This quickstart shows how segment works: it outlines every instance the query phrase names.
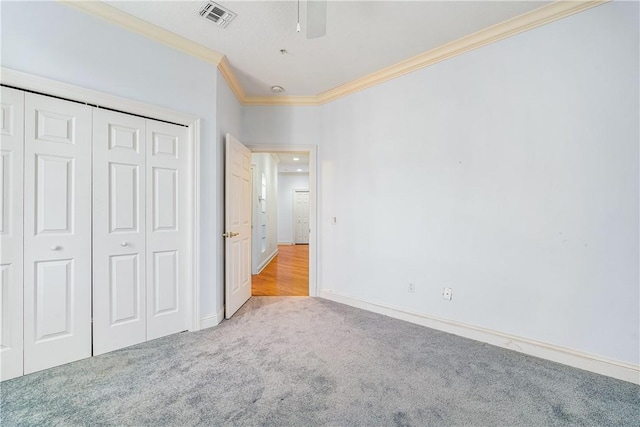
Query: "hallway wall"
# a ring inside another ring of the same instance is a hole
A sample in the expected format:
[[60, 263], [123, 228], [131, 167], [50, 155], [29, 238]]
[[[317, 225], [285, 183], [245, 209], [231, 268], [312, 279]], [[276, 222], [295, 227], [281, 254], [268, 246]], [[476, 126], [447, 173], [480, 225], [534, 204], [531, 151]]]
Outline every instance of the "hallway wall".
[[[252, 274], [257, 274], [277, 252], [278, 218], [278, 178], [276, 158], [272, 154], [264, 153], [252, 153], [253, 177], [253, 189], [252, 206], [253, 218], [252, 241]], [[263, 203], [259, 199], [262, 195], [262, 181], [263, 175], [266, 183], [264, 204], [266, 211], [262, 210]]]

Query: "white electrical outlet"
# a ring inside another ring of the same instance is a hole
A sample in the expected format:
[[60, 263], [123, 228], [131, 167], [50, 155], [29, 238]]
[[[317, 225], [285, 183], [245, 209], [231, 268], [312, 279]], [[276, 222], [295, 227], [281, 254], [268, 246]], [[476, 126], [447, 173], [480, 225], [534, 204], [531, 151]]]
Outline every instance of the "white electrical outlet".
[[415, 284], [411, 282], [410, 282], [408, 286], [408, 292], [415, 292]]
[[451, 300], [452, 298], [452, 289], [450, 288], [445, 287], [443, 290], [443, 298], [447, 300]]

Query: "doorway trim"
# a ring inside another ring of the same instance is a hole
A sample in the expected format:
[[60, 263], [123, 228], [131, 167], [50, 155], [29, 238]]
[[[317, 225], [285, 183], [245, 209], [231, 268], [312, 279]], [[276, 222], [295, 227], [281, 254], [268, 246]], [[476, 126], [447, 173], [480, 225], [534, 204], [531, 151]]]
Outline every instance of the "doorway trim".
[[0, 66], [0, 84], [22, 90], [35, 92], [72, 101], [103, 107], [127, 113], [186, 126], [189, 131], [189, 207], [190, 227], [188, 231], [189, 239], [190, 259], [188, 276], [191, 286], [187, 286], [188, 309], [187, 318], [188, 331], [197, 331], [201, 329], [200, 308], [200, 221], [200, 154], [201, 146], [200, 125], [200, 117], [133, 100], [42, 77]]
[[309, 226], [310, 230], [309, 239], [309, 297], [317, 297], [317, 287], [318, 281], [317, 277], [318, 267], [317, 263], [318, 245], [318, 206], [317, 202], [318, 198], [317, 183], [317, 145], [245, 145], [254, 153], [305, 153], [309, 155], [309, 193], [310, 197], [309, 216]]

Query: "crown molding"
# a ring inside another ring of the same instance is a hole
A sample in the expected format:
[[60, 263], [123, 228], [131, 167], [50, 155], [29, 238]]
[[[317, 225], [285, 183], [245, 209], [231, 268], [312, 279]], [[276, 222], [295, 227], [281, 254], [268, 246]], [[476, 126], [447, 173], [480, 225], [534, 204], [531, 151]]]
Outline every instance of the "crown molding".
[[298, 106], [311, 105], [321, 105], [399, 77], [478, 48], [533, 29], [608, 2], [612, 0], [561, 0], [541, 7], [446, 44], [350, 82], [315, 96], [263, 97], [248, 97], [240, 100], [243, 105], [264, 106], [271, 106], [294, 105]]
[[225, 55], [218, 64], [218, 68], [221, 74], [238, 100], [243, 104], [246, 97], [243, 89], [240, 83], [233, 72], [232, 68], [228, 60]]
[[510, 37], [605, 3], [611, 0], [572, 0], [570, 1], [558, 1], [541, 7], [532, 11], [484, 29], [411, 58], [320, 94], [316, 97], [321, 105], [354, 93], [388, 81], [478, 48]]
[[484, 29], [355, 80], [314, 96], [247, 96], [244, 91], [229, 62], [225, 56], [206, 47], [96, 0], [84, 1], [58, 0], [62, 3], [96, 16], [143, 35], [166, 45], [216, 65], [238, 100], [242, 105], [253, 106], [318, 106], [402, 76], [478, 48], [530, 30], [608, 2], [612, 0], [562, 0], [554, 2], [503, 22]]
[[222, 59], [223, 55], [204, 46], [134, 16], [128, 14], [118, 9], [96, 0], [85, 1], [81, 0], [80, 1], [58, 0], [59, 2], [92, 15], [96, 16], [133, 32], [135, 32], [173, 48], [189, 54], [208, 62], [218, 65]]
[[266, 96], [262, 97], [250, 96], [245, 98], [241, 101], [243, 105], [250, 106], [317, 106], [321, 105], [317, 96]]

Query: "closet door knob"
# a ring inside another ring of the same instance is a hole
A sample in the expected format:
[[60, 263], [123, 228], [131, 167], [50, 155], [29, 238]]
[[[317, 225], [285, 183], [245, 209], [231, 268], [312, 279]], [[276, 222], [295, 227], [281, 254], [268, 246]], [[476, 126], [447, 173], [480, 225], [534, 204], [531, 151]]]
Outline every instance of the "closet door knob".
[[128, 246], [128, 242], [124, 241], [121, 243], [122, 248], [123, 247], [127, 247]]
[[52, 245], [50, 249], [53, 251], [57, 251], [57, 250], [61, 249], [61, 247], [57, 245]]

